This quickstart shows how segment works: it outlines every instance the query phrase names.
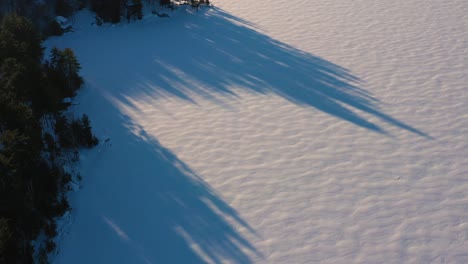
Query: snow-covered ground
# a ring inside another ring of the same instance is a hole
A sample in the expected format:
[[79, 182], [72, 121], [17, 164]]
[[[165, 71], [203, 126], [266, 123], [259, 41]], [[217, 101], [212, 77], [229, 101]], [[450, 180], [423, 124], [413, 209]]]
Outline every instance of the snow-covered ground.
[[315, 0], [239, 1], [215, 0], [215, 8], [196, 11], [179, 10], [166, 19], [148, 15], [141, 22], [101, 27], [91, 26], [88, 13], [77, 14], [74, 32], [47, 41], [47, 46], [72, 47], [82, 64], [86, 85], [79, 94], [75, 111], [89, 113], [95, 131], [101, 139], [111, 138], [92, 151], [83, 151], [81, 159], [82, 190], [71, 194], [74, 209], [68, 234], [63, 235], [54, 263], [295, 263], [468, 263], [468, 33], [467, 1], [407, 0], [385, 1], [359, 0]]

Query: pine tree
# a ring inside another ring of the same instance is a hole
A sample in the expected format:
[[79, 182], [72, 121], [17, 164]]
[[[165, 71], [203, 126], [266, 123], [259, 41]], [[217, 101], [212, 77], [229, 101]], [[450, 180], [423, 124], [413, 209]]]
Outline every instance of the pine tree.
[[2, 20], [0, 27], [0, 61], [6, 58], [11, 57], [15, 58], [22, 62], [27, 62], [39, 64], [43, 54], [43, 49], [41, 45], [41, 38], [30, 21], [23, 17], [15, 15], [6, 15]]
[[51, 51], [50, 61], [47, 66], [47, 73], [52, 83], [50, 84], [59, 87], [63, 87], [62, 99], [66, 97], [72, 97], [76, 91], [80, 88], [83, 83], [83, 81], [79, 74], [81, 66], [76, 57], [73, 51], [69, 48], [67, 48], [62, 51], [54, 47]]
[[89, 118], [86, 114], [83, 114], [81, 121], [82, 127], [81, 136], [83, 140], [83, 145], [87, 147], [92, 147], [98, 144], [98, 139], [92, 134], [92, 130]]
[[80, 75], [78, 74], [81, 68], [80, 64], [77, 59], [74, 53], [70, 48], [67, 48], [62, 51], [63, 68], [66, 76], [70, 78], [75, 78]]

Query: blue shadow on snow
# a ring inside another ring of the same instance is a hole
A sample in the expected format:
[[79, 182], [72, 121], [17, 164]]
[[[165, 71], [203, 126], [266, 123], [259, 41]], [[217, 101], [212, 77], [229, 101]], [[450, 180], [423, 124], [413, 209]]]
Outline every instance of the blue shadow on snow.
[[[236, 96], [233, 86], [260, 94], [274, 93], [296, 104], [311, 107], [364, 128], [380, 133], [386, 133], [383, 128], [368, 120], [356, 111], [380, 118], [385, 122], [424, 137], [431, 138], [428, 135], [380, 111], [378, 107], [378, 100], [358, 85], [362, 82], [344, 68], [333, 63], [299, 50], [291, 46], [273, 39], [253, 29], [252, 25], [217, 8], [210, 8], [193, 14], [188, 12], [162, 25], [153, 24], [151, 34], [144, 35], [145, 43], [131, 43], [135, 49], [126, 60], [130, 63], [149, 65], [145, 70], [134, 73], [140, 84], [131, 91], [125, 91], [126, 95], [141, 94], [166, 96], [171, 95], [193, 102], [190, 94], [195, 93], [213, 101], [220, 102], [219, 95], [224, 95], [227, 101]], [[129, 33], [129, 38], [140, 39], [138, 31]]]
[[[124, 115], [115, 116], [120, 111], [103, 93], [109, 93], [116, 100], [131, 105], [126, 98], [175, 96], [193, 103], [193, 93], [222, 104], [227, 104], [237, 98], [232, 86], [261, 94], [274, 93], [296, 104], [313, 108], [374, 132], [385, 133], [383, 129], [356, 112], [376, 117], [392, 125], [424, 137], [428, 135], [380, 111], [375, 98], [359, 86], [360, 80], [342, 67], [273, 39], [252, 29], [250, 24], [213, 7], [196, 13], [182, 13], [175, 19], [151, 21], [137, 25], [130, 24], [124, 41], [120, 41], [123, 35], [121, 30], [109, 28], [96, 34], [93, 44], [87, 38], [83, 38], [87, 43], [76, 50], [78, 58], [92, 59], [96, 50], [100, 51], [100, 61], [82, 61], [89, 87], [81, 95], [81, 102], [93, 101], [92, 107], [98, 107], [93, 116], [94, 127], [98, 130], [101, 123], [112, 128], [111, 135], [113, 146], [84, 161], [90, 169], [95, 178], [85, 177], [85, 187], [79, 195], [75, 224], [70, 234], [69, 245], [59, 257], [66, 263], [186, 263], [196, 264], [210, 262], [221, 263], [224, 258], [234, 263], [252, 263], [252, 256], [262, 257], [251, 243], [232, 226], [233, 222], [256, 236], [255, 232], [218, 194], [181, 160]], [[115, 76], [114, 80], [94, 74], [104, 67]], [[81, 40], [76, 36], [69, 46]], [[111, 88], [102, 92], [101, 87]]]

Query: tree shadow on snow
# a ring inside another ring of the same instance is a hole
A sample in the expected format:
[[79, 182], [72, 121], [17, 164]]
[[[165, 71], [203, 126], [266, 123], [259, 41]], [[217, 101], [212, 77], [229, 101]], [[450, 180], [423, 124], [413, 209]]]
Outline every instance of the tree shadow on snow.
[[[123, 103], [132, 106], [128, 98], [138, 99], [147, 96], [153, 98], [178, 97], [194, 104], [193, 93], [221, 104], [235, 103], [237, 96], [233, 87], [261, 94], [273, 93], [303, 107], [311, 107], [361, 127], [380, 133], [386, 133], [383, 129], [365, 118], [363, 114], [379, 118], [385, 122], [421, 136], [429, 137], [424, 133], [380, 111], [377, 106], [378, 101], [359, 86], [360, 81], [344, 68], [270, 38], [252, 29], [247, 23], [215, 8], [195, 13], [182, 13], [174, 20], [150, 20], [150, 23], [130, 24], [125, 32], [120, 28], [97, 29], [94, 37], [75, 36], [69, 46], [78, 45], [76, 52], [84, 66], [83, 71], [88, 83], [87, 92], [82, 92], [81, 102], [94, 101], [89, 107], [99, 107], [92, 116], [95, 129], [99, 132], [101, 123], [111, 127], [111, 146], [100, 145], [101, 150], [91, 157], [83, 159], [84, 168], [90, 168], [93, 178], [86, 176], [83, 189], [79, 196], [75, 223], [70, 236], [69, 246], [82, 246], [78, 249], [66, 250], [61, 257], [64, 263], [203, 263], [221, 263], [224, 258], [233, 263], [251, 263], [254, 256], [261, 257], [248, 239], [238, 233], [235, 225], [256, 237], [255, 233], [227, 203], [181, 160], [124, 115], [116, 116], [118, 104]], [[97, 75], [104, 68], [113, 78]], [[100, 52], [98, 61], [93, 61], [96, 51]], [[110, 93], [111, 100], [102, 93]]]
[[[132, 123], [131, 118], [124, 115], [118, 115], [119, 110], [101, 93], [91, 85], [87, 87], [95, 90], [82, 97], [84, 102], [88, 98], [98, 105], [101, 111], [93, 117], [97, 134], [111, 139], [107, 142], [103, 141], [97, 146], [95, 151], [85, 153], [81, 159], [83, 180], [83, 187], [73, 204], [76, 208], [74, 224], [65, 244], [62, 245], [63, 252], [57, 256], [56, 263], [189, 263], [193, 264], [210, 263], [222, 263], [227, 260], [231, 263], [252, 263], [252, 256], [263, 257], [250, 242], [233, 227], [235, 225], [245, 230], [254, 237], [258, 237], [254, 230], [198, 175], [174, 154], [145, 132], [139, 125]], [[99, 126], [104, 123], [110, 130]]]
[[[223, 96], [227, 102], [237, 96], [231, 87], [236, 87], [263, 94], [274, 93], [296, 104], [311, 107], [364, 128], [380, 133], [386, 133], [383, 128], [365, 118], [363, 114], [376, 117], [390, 124], [424, 137], [431, 138], [428, 135], [380, 111], [378, 107], [378, 101], [371, 94], [359, 87], [360, 80], [342, 67], [278, 41], [254, 30], [250, 24], [216, 8], [193, 14], [188, 12], [181, 17], [161, 24], [151, 25], [152, 30], [134, 31], [129, 34], [129, 47], [134, 47], [135, 51], [123, 56], [132, 55], [124, 59], [129, 63], [137, 65], [146, 65], [143, 71], [135, 72], [133, 78], [138, 78], [140, 85], [135, 87], [133, 91], [127, 91], [128, 94], [145, 94], [152, 97], [159, 96], [175, 96], [193, 102], [191, 95], [195, 93], [211, 100], [222, 103], [218, 97]], [[147, 34], [143, 37], [144, 42], [132, 42], [132, 40], [142, 40], [141, 33]]]

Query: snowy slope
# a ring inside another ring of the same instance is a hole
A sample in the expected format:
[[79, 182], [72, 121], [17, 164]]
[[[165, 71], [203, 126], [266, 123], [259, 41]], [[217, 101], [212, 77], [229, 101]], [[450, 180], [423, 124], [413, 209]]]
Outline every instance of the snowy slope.
[[76, 31], [48, 41], [46, 45], [73, 48], [82, 64], [86, 85], [79, 95], [75, 112], [88, 112], [98, 136], [111, 140], [90, 151], [82, 151], [81, 169], [83, 189], [72, 194], [73, 220], [68, 234], [63, 236], [55, 263], [457, 263], [468, 263], [468, 124], [467, 1], [406, 0], [402, 1], [280, 0], [268, 5], [263, 1], [238, 1], [216, 0], [216, 8], [198, 11], [180, 10], [167, 19], [148, 16], [142, 22], [102, 27], [91, 26], [88, 13], [77, 14]]

